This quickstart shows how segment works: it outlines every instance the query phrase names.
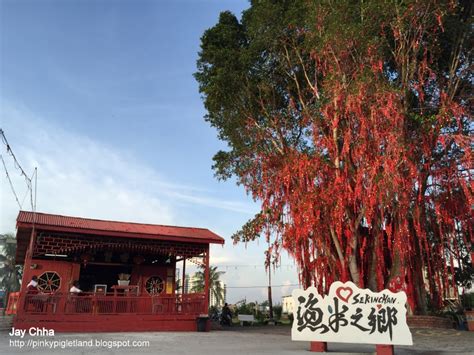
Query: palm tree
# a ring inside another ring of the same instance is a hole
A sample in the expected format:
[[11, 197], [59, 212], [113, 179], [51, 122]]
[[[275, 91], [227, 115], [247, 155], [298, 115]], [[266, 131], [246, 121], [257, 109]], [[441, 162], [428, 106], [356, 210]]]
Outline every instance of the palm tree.
[[[220, 276], [226, 272], [221, 271], [217, 271], [217, 266], [211, 266], [209, 270], [209, 281], [210, 295], [213, 295], [218, 305], [223, 302], [224, 292], [221, 281], [220, 280]], [[204, 267], [201, 267], [202, 270], [195, 273], [195, 279], [191, 288], [191, 292], [204, 292], [205, 280], [205, 272]]]
[[5, 291], [3, 303], [5, 306], [8, 299], [8, 294], [11, 292], [17, 292], [20, 288], [20, 283], [22, 276], [22, 267], [15, 264], [16, 248], [16, 240], [13, 234], [10, 233], [0, 236], [0, 241], [3, 245], [0, 244], [0, 289]]

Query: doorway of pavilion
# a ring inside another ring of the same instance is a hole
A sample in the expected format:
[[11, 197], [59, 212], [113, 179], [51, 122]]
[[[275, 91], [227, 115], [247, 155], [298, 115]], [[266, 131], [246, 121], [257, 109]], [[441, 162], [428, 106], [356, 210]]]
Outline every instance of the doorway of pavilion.
[[95, 285], [106, 285], [107, 292], [111, 292], [112, 286], [116, 285], [120, 274], [131, 274], [132, 270], [132, 265], [122, 265], [100, 264], [102, 265], [89, 264], [83, 265], [82, 263], [80, 271], [79, 282], [81, 290], [85, 292], [95, 292]]

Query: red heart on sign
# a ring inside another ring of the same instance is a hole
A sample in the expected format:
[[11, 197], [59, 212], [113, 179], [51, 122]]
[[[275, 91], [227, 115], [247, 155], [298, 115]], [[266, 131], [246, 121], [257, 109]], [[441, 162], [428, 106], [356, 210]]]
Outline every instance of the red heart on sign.
[[383, 304], [378, 304], [376, 305], [379, 310], [381, 309], [382, 305]]
[[349, 287], [339, 287], [336, 291], [336, 295], [343, 301], [347, 303], [349, 299], [353, 293], [353, 290]]

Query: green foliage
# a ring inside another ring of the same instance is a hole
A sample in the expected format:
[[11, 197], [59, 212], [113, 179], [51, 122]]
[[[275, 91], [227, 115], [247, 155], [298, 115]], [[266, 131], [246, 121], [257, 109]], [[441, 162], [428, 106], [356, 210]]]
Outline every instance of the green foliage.
[[[446, 277], [442, 270], [448, 255], [459, 260], [469, 253], [464, 250], [450, 250], [452, 245], [462, 248], [465, 240], [470, 240], [470, 204], [472, 193], [470, 182], [469, 136], [472, 132], [468, 105], [472, 90], [472, 30], [472, 2], [465, 0], [350, 1], [254, 0], [239, 20], [230, 12], [222, 13], [217, 24], [203, 33], [196, 76], [207, 112], [206, 118], [229, 148], [215, 154], [213, 167], [218, 178], [225, 179], [235, 176], [255, 200], [261, 200], [261, 211], [233, 236], [234, 241], [249, 241], [265, 234], [270, 244], [267, 254], [277, 258], [282, 249], [288, 250], [298, 263], [303, 283], [325, 288], [334, 280], [350, 277], [355, 283], [363, 283], [373, 290], [384, 288], [397, 276], [405, 276], [411, 289], [410, 306], [425, 310], [424, 297], [423, 268], [428, 269], [429, 296], [434, 308], [439, 307], [443, 290], [438, 290], [436, 277]], [[471, 269], [462, 267], [455, 276], [458, 283], [465, 282]]]
[[10, 233], [5, 235], [5, 237], [2, 241], [3, 245], [0, 246], [1, 253], [0, 256], [0, 285], [1, 289], [5, 290], [9, 292], [15, 292], [20, 289], [20, 285], [22, 274], [22, 267], [16, 264], [15, 260], [16, 256], [16, 239], [13, 234]]
[[[299, 35], [290, 27], [297, 23], [304, 26], [306, 6], [304, 1], [282, 1], [278, 2], [262, 1], [253, 3], [251, 8], [243, 13], [241, 24], [231, 12], [221, 12], [218, 24], [205, 32], [201, 39], [201, 49], [197, 63], [198, 71], [195, 75], [208, 113], [205, 119], [218, 130], [219, 138], [228, 142], [231, 151], [220, 151], [214, 156], [216, 176], [224, 180], [235, 174], [239, 176], [250, 167], [248, 158], [254, 156], [255, 152], [275, 149], [280, 146], [274, 128], [273, 115], [278, 114], [281, 120], [288, 120], [288, 126], [282, 137], [290, 142], [302, 144], [298, 139], [302, 132], [298, 127], [292, 127], [293, 114], [288, 108], [289, 98], [286, 93], [287, 89], [296, 90], [295, 82], [287, 74], [289, 67], [286, 59], [281, 55], [283, 48], [291, 46], [283, 40], [287, 35], [297, 41]], [[263, 134], [273, 138], [269, 145], [258, 145], [253, 134]], [[248, 127], [250, 117], [256, 121], [253, 127]], [[269, 108], [269, 112], [262, 112], [262, 105]]]
[[294, 319], [294, 315], [295, 314], [292, 313], [288, 314], [288, 318], [291, 324], [293, 323]]
[[[229, 11], [221, 13], [218, 23], [203, 34], [195, 76], [207, 110], [206, 120], [216, 129], [220, 138], [228, 144], [229, 150], [216, 153], [213, 167], [218, 178], [227, 179], [234, 175], [252, 194], [261, 181], [258, 171], [249, 177], [248, 171], [262, 169], [262, 163], [258, 158], [260, 152], [271, 152], [276, 155], [275, 164], [281, 164], [286, 152], [292, 150], [313, 154], [314, 150], [308, 136], [313, 122], [322, 119], [320, 108], [322, 104], [335, 98], [325, 93], [334, 83], [343, 80], [349, 92], [356, 90], [360, 81], [373, 81], [372, 69], [364, 56], [368, 52], [377, 52], [382, 59], [383, 75], [377, 85], [398, 92], [403, 96], [407, 116], [411, 118], [411, 140], [419, 140], [416, 131], [436, 124], [436, 107], [439, 103], [439, 86], [448, 85], [447, 92], [464, 100], [469, 96], [472, 78], [468, 70], [469, 55], [468, 48], [472, 6], [470, 1], [428, 1], [420, 23], [409, 12], [418, 2], [414, 0], [392, 2], [383, 0], [365, 1], [338, 0], [334, 1], [317, 0], [313, 1], [298, 0], [278, 1], [251, 1], [251, 7], [243, 13], [241, 21]], [[421, 110], [420, 98], [413, 86], [423, 61], [426, 50], [429, 56], [431, 76], [440, 82], [426, 84], [424, 102], [433, 102], [433, 109]], [[313, 54], [327, 50], [330, 45], [334, 60], [347, 67], [342, 78], [331, 72], [321, 75]], [[236, 241], [255, 239], [261, 229], [261, 218], [251, 219], [234, 237]], [[442, 19], [442, 31], [428, 31], [416, 43], [416, 28], [435, 28]], [[394, 33], [406, 37], [399, 41], [413, 41], [414, 45], [399, 48]], [[360, 66], [364, 67], [367, 75], [359, 73], [357, 78], [349, 77]], [[453, 65], [459, 67], [458, 78], [452, 78]], [[456, 55], [465, 60], [466, 64], [456, 63]], [[351, 60], [358, 65], [351, 68]]]
[[282, 305], [280, 304], [278, 304], [273, 306], [273, 310], [274, 316], [276, 320], [280, 320], [282, 315]]
[[1, 241], [3, 245], [0, 245], [0, 289], [4, 290], [5, 294], [3, 304], [6, 305], [9, 293], [19, 291], [20, 287], [23, 269], [22, 266], [16, 264], [15, 260], [16, 256], [16, 239], [12, 232], [4, 235]]
[[246, 222], [239, 231], [233, 234], [232, 237], [234, 243], [242, 241], [248, 241], [257, 239], [260, 235], [261, 231], [261, 227], [263, 219], [262, 217], [262, 213], [258, 213], [254, 218]]
[[459, 267], [455, 268], [455, 273], [454, 275], [456, 283], [459, 286], [467, 288], [471, 288], [474, 283], [474, 270], [472, 262], [471, 262], [469, 253], [466, 252], [465, 256], [461, 258]]
[[458, 302], [448, 302], [442, 309], [433, 311], [433, 315], [450, 319], [453, 325], [457, 329], [463, 329], [463, 324], [465, 319], [463, 306]]
[[474, 310], [474, 293], [466, 293], [462, 295], [462, 304], [465, 310]]
[[265, 313], [260, 310], [256, 310], [255, 314], [255, 318], [258, 323], [263, 323], [265, 321], [266, 317]]
[[254, 315], [255, 313], [255, 303], [252, 302], [248, 303], [244, 302], [240, 304], [239, 305], [236, 309], [236, 315], [243, 314]]
[[[210, 266], [209, 273], [209, 281], [210, 293], [212, 293], [216, 300], [218, 305], [223, 302], [223, 289], [222, 284], [220, 280], [221, 275], [225, 272], [217, 271], [217, 266]], [[199, 293], [200, 292], [204, 292], [205, 282], [205, 272], [204, 267], [201, 267], [201, 271], [196, 272], [196, 278], [191, 288], [191, 292]]]
[[215, 314], [218, 314], [219, 311], [217, 306], [210, 306], [208, 312], [208, 314], [210, 317]]

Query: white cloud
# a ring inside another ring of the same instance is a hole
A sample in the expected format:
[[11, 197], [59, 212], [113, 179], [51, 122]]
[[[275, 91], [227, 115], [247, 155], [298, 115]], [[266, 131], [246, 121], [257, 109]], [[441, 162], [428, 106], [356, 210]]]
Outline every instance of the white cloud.
[[[53, 126], [25, 109], [3, 105], [1, 113], [3, 118], [2, 126], [15, 154], [28, 174], [38, 167], [38, 184], [37, 211], [95, 218], [166, 224], [186, 225], [186, 221], [177, 218], [180, 205], [198, 205], [248, 214], [249, 209], [243, 202], [223, 201], [208, 195], [208, 191], [199, 187], [183, 185], [169, 181], [159, 172], [141, 163], [126, 151], [112, 148], [83, 136], [79, 136], [60, 128]], [[13, 231], [15, 219], [19, 209], [8, 186], [8, 182], [3, 174], [1, 189], [0, 231]], [[13, 160], [5, 152], [4, 146], [2, 152], [15, 187], [22, 197], [26, 185], [13, 165]], [[31, 209], [27, 199], [22, 209]]]
[[214, 255], [211, 249], [210, 264], [212, 265], [221, 266], [221, 267], [226, 264], [228, 264], [234, 262], [236, 259], [234, 257], [227, 255], [222, 255], [222, 251], [224, 251], [224, 249], [217, 252], [219, 253], [218, 255]]
[[283, 283], [284, 286], [280, 289], [281, 296], [291, 295], [291, 294], [293, 290], [294, 289], [299, 287], [292, 286], [290, 286], [295, 284], [295, 283], [294, 279], [292, 283], [292, 281], [287, 279]]
[[179, 199], [180, 200], [195, 204], [211, 207], [215, 207], [227, 210], [236, 212], [250, 215], [254, 215], [253, 209], [249, 209], [249, 207], [239, 202], [231, 201], [223, 201], [219, 199], [203, 196], [194, 196], [189, 194], [185, 194], [175, 191], [171, 192], [170, 191], [170, 195]]

